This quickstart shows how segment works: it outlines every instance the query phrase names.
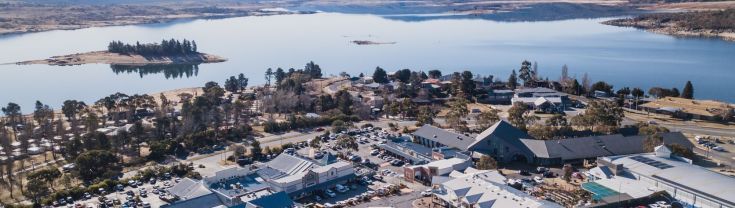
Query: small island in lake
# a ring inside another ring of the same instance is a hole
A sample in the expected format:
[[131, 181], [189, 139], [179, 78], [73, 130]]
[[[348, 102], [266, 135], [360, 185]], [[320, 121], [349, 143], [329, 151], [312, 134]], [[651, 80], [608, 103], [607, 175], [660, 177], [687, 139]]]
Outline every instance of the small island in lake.
[[104, 64], [127, 65], [167, 64], [191, 64], [208, 63], [225, 62], [225, 58], [214, 55], [198, 52], [196, 42], [185, 40], [181, 41], [172, 39], [173, 40], [163, 40], [160, 44], [156, 43], [142, 44], [138, 43], [132, 44], [127, 44], [120, 41], [114, 41], [109, 43], [107, 51], [97, 51], [58, 56], [54, 56], [47, 59], [26, 61], [15, 63], [20, 65], [27, 64], [43, 64], [64, 66], [65, 65], [76, 65], [98, 63]]
[[396, 44], [396, 42], [378, 42], [366, 40], [355, 40], [350, 42], [359, 45], [373, 45], [390, 44]]
[[675, 13], [665, 13], [647, 14], [632, 18], [618, 19], [606, 21], [603, 24], [628, 27], [633, 27], [647, 30], [653, 32], [670, 35], [689, 37], [716, 37], [731, 41], [735, 41], [735, 9], [725, 9], [727, 10], [706, 11]]

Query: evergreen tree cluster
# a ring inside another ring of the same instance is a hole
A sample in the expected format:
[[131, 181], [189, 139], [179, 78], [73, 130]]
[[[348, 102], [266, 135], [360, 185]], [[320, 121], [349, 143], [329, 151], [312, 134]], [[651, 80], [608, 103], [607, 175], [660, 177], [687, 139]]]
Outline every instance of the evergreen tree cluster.
[[195, 41], [190, 41], [185, 39], [182, 41], [172, 39], [170, 40], [162, 40], [160, 44], [156, 43], [140, 44], [138, 41], [134, 44], [128, 44], [121, 41], [113, 41], [109, 43], [108, 48], [109, 52], [124, 54], [154, 55], [176, 55], [197, 54], [197, 46]]

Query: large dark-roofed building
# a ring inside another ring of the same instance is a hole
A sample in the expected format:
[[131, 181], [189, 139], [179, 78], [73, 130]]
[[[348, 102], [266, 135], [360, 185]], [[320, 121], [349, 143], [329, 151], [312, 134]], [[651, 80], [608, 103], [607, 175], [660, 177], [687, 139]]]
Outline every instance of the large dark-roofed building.
[[503, 162], [520, 161], [531, 161], [533, 158], [532, 151], [525, 146], [521, 141], [521, 139], [526, 139], [533, 138], [525, 132], [513, 126], [509, 123], [503, 120], [501, 120], [481, 133], [477, 136], [471, 150], [476, 152], [493, 156], [499, 161]]
[[[521, 142], [532, 151], [534, 163], [541, 164], [558, 164], [566, 162], [577, 162], [586, 159], [590, 159], [598, 157], [644, 153], [644, 142], [647, 137], [643, 135], [629, 136], [624, 136], [620, 134], [610, 135], [585, 137], [553, 140], [520, 139]], [[665, 144], [678, 144], [690, 149], [694, 146], [679, 132], [662, 133], [661, 135]]]
[[[475, 137], [471, 137], [428, 125], [424, 125], [413, 134], [414, 138], [418, 143], [430, 148], [448, 147], [494, 157], [498, 162], [525, 162], [544, 165], [553, 165], [567, 163], [576, 163], [581, 162], [585, 159], [593, 159], [598, 157], [644, 153], [644, 142], [648, 136], [643, 135], [625, 136], [621, 134], [596, 136], [550, 140], [538, 140], [505, 121], [501, 120]], [[694, 146], [682, 133], [678, 132], [661, 133], [664, 144], [678, 144], [690, 149]]]

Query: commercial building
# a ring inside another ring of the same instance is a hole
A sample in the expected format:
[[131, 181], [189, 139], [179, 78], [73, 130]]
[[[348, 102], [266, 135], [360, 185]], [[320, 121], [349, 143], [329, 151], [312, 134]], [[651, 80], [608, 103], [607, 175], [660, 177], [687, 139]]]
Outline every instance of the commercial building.
[[513, 207], [536, 208], [561, 208], [562, 206], [548, 201], [536, 199], [536, 198], [505, 184], [504, 177], [496, 171], [492, 170], [479, 171], [473, 169], [469, 170], [464, 173], [454, 172], [452, 177], [441, 183], [437, 184], [438, 188], [434, 189], [433, 198], [434, 202], [441, 204], [444, 207], [478, 207], [487, 208], [496, 207], [500, 208]]
[[620, 199], [645, 197], [657, 192], [664, 191], [686, 207], [719, 208], [730, 208], [735, 207], [735, 190], [732, 186], [735, 182], [735, 178], [723, 175], [692, 164], [687, 160], [671, 155], [671, 151], [664, 146], [658, 146], [654, 153], [649, 153], [618, 156], [602, 157], [598, 159], [598, 167], [589, 171], [591, 181], [582, 185], [584, 189], [593, 193], [595, 198], [603, 202], [613, 202]]
[[332, 187], [339, 183], [343, 183], [356, 177], [351, 163], [339, 160], [335, 161], [326, 159], [321, 161], [314, 161], [297, 155], [281, 154], [277, 157], [257, 168], [250, 166], [230, 168], [216, 172], [213, 176], [209, 176], [199, 180], [185, 178], [168, 190], [177, 199], [164, 207], [187, 208], [232, 207], [271, 207], [280, 208], [293, 207], [292, 198], [300, 198], [309, 194], [313, 191]]
[[[418, 143], [430, 148], [447, 147], [469, 152], [474, 156], [478, 154], [493, 156], [498, 162], [523, 162], [544, 165], [554, 165], [568, 163], [580, 163], [587, 159], [593, 160], [598, 157], [642, 153], [646, 152], [643, 144], [648, 136], [642, 135], [627, 136], [620, 134], [549, 140], [539, 140], [535, 139], [520, 129], [516, 128], [506, 121], [501, 120], [481, 133], [474, 137], [455, 133], [428, 125], [422, 127], [413, 133], [414, 139]], [[695, 146], [680, 132], [660, 133], [665, 145], [677, 144], [689, 149]]]
[[[609, 156], [634, 154], [647, 152], [644, 147], [644, 142], [648, 136], [643, 135], [625, 136], [620, 134], [584, 137], [564, 139], [552, 140], [521, 139], [520, 141], [533, 153], [527, 156], [534, 163], [544, 165], [548, 165], [568, 163], [580, 163], [585, 159], [589, 159], [593, 160], [598, 157]], [[693, 144], [680, 132], [661, 133], [660, 135], [663, 139], [663, 144], [668, 145], [673, 144], [677, 144], [689, 149], [693, 148]]]
[[451, 172], [456, 171], [463, 171], [468, 168], [472, 165], [472, 160], [470, 156], [462, 155], [457, 155], [457, 157], [447, 159], [443, 159], [430, 162], [426, 164], [404, 167], [404, 177], [406, 181], [412, 182], [417, 181], [426, 183], [430, 183], [432, 178], [435, 176], [448, 176]]
[[188, 178], [183, 178], [179, 183], [168, 189], [168, 192], [175, 197], [177, 201], [172, 202], [169, 204], [161, 206], [167, 208], [209, 208], [224, 205], [214, 193], [208, 189], [206, 187], [201, 181]]
[[355, 178], [354, 170], [351, 163], [343, 161], [338, 161], [334, 163], [322, 166], [315, 162], [297, 155], [281, 154], [268, 162], [257, 170], [257, 174], [264, 179], [275, 192], [282, 191], [287, 193], [291, 196], [297, 198], [307, 195], [312, 191], [322, 188], [326, 188], [330, 185], [334, 186], [338, 183], [347, 181]]

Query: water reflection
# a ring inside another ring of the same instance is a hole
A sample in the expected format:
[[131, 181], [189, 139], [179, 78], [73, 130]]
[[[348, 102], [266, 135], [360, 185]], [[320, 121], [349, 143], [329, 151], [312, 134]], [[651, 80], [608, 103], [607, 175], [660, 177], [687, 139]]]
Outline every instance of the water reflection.
[[137, 65], [117, 65], [113, 64], [109, 66], [115, 74], [128, 73], [126, 74], [134, 73], [138, 73], [141, 78], [145, 76], [163, 73], [163, 74], [166, 79], [189, 78], [198, 75], [199, 68], [199, 64], [159, 64]]

